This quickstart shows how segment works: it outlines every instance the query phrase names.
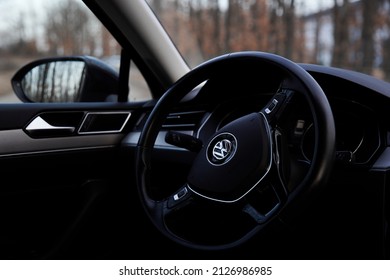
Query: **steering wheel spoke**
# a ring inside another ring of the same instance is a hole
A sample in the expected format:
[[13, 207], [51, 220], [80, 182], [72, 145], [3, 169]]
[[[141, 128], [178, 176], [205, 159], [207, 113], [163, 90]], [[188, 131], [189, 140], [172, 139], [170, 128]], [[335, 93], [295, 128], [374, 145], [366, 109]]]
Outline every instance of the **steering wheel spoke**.
[[277, 127], [273, 134], [273, 165], [272, 172], [270, 172], [270, 177], [271, 177], [270, 181], [273, 182], [273, 186], [280, 200], [283, 202], [287, 199], [288, 194], [287, 181], [287, 173], [286, 168], [287, 163], [283, 159], [282, 155], [285, 144], [284, 145], [282, 138], [283, 136]]
[[248, 203], [244, 206], [243, 211], [250, 215], [257, 223], [262, 224], [266, 222], [272, 218], [287, 202], [289, 193], [285, 186], [285, 184], [279, 174], [278, 166], [274, 163], [270, 171], [261, 183], [254, 189], [249, 193], [245, 199], [245, 201]]

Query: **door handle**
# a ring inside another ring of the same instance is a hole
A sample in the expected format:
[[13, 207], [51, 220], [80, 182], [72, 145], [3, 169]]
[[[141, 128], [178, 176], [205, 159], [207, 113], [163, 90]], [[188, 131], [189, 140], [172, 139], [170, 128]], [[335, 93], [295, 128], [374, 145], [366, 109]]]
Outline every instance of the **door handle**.
[[33, 136], [58, 136], [69, 135], [73, 133], [75, 131], [76, 127], [70, 126], [55, 126], [51, 125], [45, 121], [42, 117], [38, 116], [28, 125], [25, 129], [27, 133]]

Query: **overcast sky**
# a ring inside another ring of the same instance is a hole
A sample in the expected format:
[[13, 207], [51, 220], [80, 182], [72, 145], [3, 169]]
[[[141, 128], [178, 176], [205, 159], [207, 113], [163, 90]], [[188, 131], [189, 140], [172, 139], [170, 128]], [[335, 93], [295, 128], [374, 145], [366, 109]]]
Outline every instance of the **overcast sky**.
[[334, 2], [334, 0], [298, 0], [297, 3], [302, 3], [304, 8], [303, 8], [305, 13], [318, 11], [319, 10], [326, 8], [332, 7]]

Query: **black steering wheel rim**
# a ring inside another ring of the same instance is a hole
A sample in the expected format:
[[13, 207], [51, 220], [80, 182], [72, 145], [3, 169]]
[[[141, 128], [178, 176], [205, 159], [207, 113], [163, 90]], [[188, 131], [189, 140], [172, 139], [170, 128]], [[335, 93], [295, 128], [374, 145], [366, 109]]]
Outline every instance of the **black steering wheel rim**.
[[273, 54], [260, 52], [237, 52], [212, 59], [195, 68], [176, 82], [160, 99], [155, 106], [148, 118], [141, 133], [137, 147], [136, 162], [136, 179], [141, 201], [148, 216], [160, 232], [176, 242], [188, 247], [199, 249], [210, 249], [214, 250], [230, 248], [240, 245], [264, 227], [266, 224], [260, 225], [237, 240], [221, 245], [200, 244], [185, 239], [175, 234], [168, 229], [164, 221], [163, 207], [157, 206], [162, 204], [149, 196], [148, 190], [151, 186], [151, 161], [154, 144], [164, 120], [173, 106], [179, 103], [182, 98], [200, 84], [210, 78], [210, 73], [224, 71], [238, 62], [252, 60], [263, 66], [275, 66], [287, 74], [284, 83], [288, 88], [291, 79], [293, 84], [297, 84], [293, 81], [299, 81], [300, 89], [305, 95], [313, 115], [315, 130], [315, 145], [312, 163], [306, 176], [294, 191], [287, 196], [283, 209], [305, 193], [309, 193], [320, 188], [326, 180], [331, 170], [335, 148], [335, 127], [332, 112], [328, 101], [320, 86], [305, 70], [295, 63], [287, 59]]

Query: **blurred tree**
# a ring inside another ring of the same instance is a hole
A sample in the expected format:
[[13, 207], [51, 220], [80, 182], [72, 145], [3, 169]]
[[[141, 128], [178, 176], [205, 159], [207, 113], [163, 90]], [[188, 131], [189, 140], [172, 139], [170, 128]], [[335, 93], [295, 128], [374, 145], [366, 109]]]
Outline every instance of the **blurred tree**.
[[267, 50], [269, 47], [269, 38], [265, 34], [269, 34], [270, 26], [271, 26], [269, 16], [267, 1], [264, 0], [260, 1], [253, 1], [249, 9], [251, 13], [250, 17], [251, 21], [251, 27], [250, 34], [253, 34], [253, 49], [263, 50]]
[[10, 31], [11, 29], [13, 31], [2, 34], [2, 44], [3, 42], [2, 52], [14, 55], [17, 54], [22, 54], [25, 56], [36, 54], [38, 51], [36, 38], [28, 33], [36, 33], [37, 25], [35, 21], [33, 25], [26, 23], [26, 15], [24, 12], [20, 12], [19, 16], [15, 18], [15, 21], [11, 23]]
[[[269, 33], [270, 45], [269, 51], [276, 53], [290, 59], [295, 59], [302, 56], [299, 51], [304, 43], [304, 37], [300, 36], [303, 32], [303, 24], [297, 24], [298, 18], [296, 11], [296, 4], [294, 0], [274, 0], [267, 3], [270, 5], [270, 22], [271, 28]], [[296, 39], [298, 35], [303, 41], [298, 42]]]
[[[311, 15], [301, 16], [299, 12], [302, 7], [297, 5], [302, 1], [291, 0], [161, 0], [148, 0], [169, 30], [171, 35], [186, 54], [196, 55], [195, 49], [201, 53], [202, 60], [224, 53], [243, 50], [257, 50], [275, 53], [300, 62], [323, 63], [338, 67], [357, 69], [372, 74], [374, 70], [376, 74], [381, 72], [372, 67], [378, 67], [379, 63], [390, 74], [390, 43], [384, 41], [390, 38], [390, 21], [386, 21], [390, 16], [390, 0], [333, 0], [334, 6]], [[185, 37], [182, 26], [190, 27], [194, 32], [194, 38]], [[378, 9], [382, 14], [379, 20]], [[308, 22], [310, 26], [308, 33]]]
[[194, 32], [197, 44], [204, 58], [209, 58], [223, 52], [228, 49], [230, 44], [229, 39], [225, 40], [223, 39], [221, 31], [221, 26], [223, 19], [222, 11], [219, 5], [219, 0], [191, 0], [188, 2], [189, 8], [189, 25]]
[[[297, 18], [295, 8], [295, 0], [228, 0], [223, 7], [220, 0], [189, 0], [190, 19], [190, 23], [197, 39], [197, 43], [205, 59], [212, 57], [218, 54], [236, 51], [253, 49], [257, 50], [274, 52], [290, 58], [302, 56], [302, 45], [304, 41], [303, 30], [303, 24], [297, 24]], [[294, 38], [298, 33], [301, 39], [299, 49]]]
[[334, 41], [333, 46], [332, 61], [332, 65], [336, 67], [349, 67], [349, 61], [348, 57], [349, 51], [349, 39], [350, 17], [351, 17], [350, 10], [350, 5], [349, 0], [345, 0], [337, 1], [339, 0], [334, 0], [333, 17], [333, 37]]
[[384, 40], [383, 45], [383, 58], [382, 67], [384, 74], [384, 78], [388, 81], [390, 81], [390, 38], [388, 38]]
[[382, 60], [381, 65], [383, 72], [384, 78], [388, 81], [390, 81], [390, 11], [389, 13], [390, 7], [390, 0], [384, 0], [380, 9], [381, 10], [380, 17], [380, 25], [385, 32], [382, 36], [383, 36], [383, 40], [381, 48], [383, 57]]
[[219, 6], [219, 1], [217, 0], [210, 0], [210, 14], [211, 22], [214, 23], [213, 29], [212, 36], [214, 39], [214, 43], [213, 45], [214, 49], [213, 51], [215, 55], [222, 52], [223, 48], [221, 44], [221, 30], [220, 26], [221, 22], [222, 14], [221, 10]]
[[284, 14], [283, 18], [285, 34], [285, 38], [284, 42], [285, 48], [283, 55], [288, 58], [292, 59], [295, 45], [296, 24], [295, 1], [293, 0], [289, 0], [285, 1], [279, 0], [280, 4], [283, 8]]
[[189, 2], [189, 6], [190, 16], [191, 20], [190, 21], [192, 28], [195, 32], [196, 41], [199, 48], [203, 55], [207, 57], [207, 50], [206, 43], [207, 37], [205, 36], [210, 29], [211, 27], [209, 21], [207, 17], [208, 10], [200, 6], [202, 5], [201, 0], [194, 0]]
[[238, 17], [240, 7], [238, 4], [238, 0], [229, 0], [228, 3], [227, 9], [225, 14], [224, 25], [224, 29], [225, 33], [223, 42], [223, 46], [224, 52], [229, 52], [233, 50], [233, 47], [235, 39], [236, 32], [236, 28], [239, 29], [240, 27], [239, 15]]
[[363, 72], [368, 74], [372, 74], [373, 70], [376, 53], [375, 50], [375, 39], [374, 37], [378, 27], [377, 14], [378, 16], [378, 10], [382, 1], [383, 0], [362, 0], [362, 18], [363, 18], [361, 38], [362, 45], [361, 54], [362, 59], [358, 69]]
[[45, 28], [46, 39], [50, 54], [61, 55], [86, 54], [93, 54], [96, 46], [95, 41], [95, 37], [91, 31], [89, 23], [90, 19], [89, 14], [81, 7], [79, 3], [69, 0], [58, 2], [58, 5], [54, 5], [48, 12], [44, 28]]

